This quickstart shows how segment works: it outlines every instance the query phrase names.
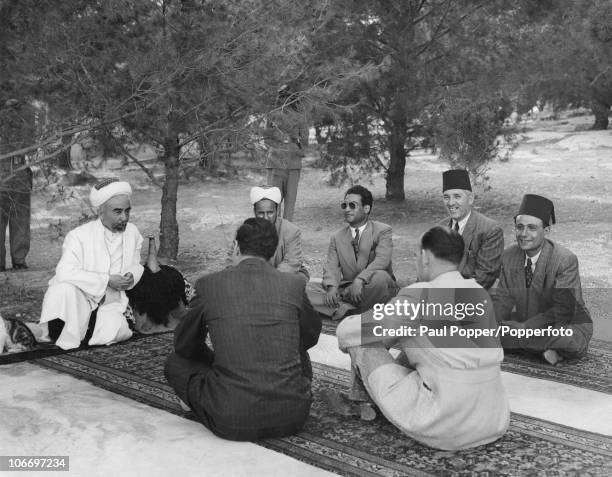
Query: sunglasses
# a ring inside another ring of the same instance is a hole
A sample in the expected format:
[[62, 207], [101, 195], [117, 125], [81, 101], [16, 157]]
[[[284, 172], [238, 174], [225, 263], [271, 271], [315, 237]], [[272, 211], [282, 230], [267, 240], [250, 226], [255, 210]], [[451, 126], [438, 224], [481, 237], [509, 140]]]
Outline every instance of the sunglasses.
[[360, 204], [350, 201], [352, 202], [343, 202], [339, 205], [342, 207], [340, 208], [344, 210], [348, 207], [352, 210], [356, 209], [356, 207], [360, 205]]

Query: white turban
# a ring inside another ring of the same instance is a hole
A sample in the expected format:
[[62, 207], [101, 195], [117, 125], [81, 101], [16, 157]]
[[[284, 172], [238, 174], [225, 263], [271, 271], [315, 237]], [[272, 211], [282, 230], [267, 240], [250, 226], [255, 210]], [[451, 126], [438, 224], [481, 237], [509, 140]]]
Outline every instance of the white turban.
[[90, 194], [90, 202], [93, 207], [99, 207], [113, 197], [120, 195], [126, 195], [130, 198], [133, 192], [129, 183], [116, 180], [113, 181], [103, 181], [92, 187]]
[[277, 187], [253, 187], [250, 191], [250, 200], [252, 205], [258, 202], [263, 199], [269, 199], [277, 204], [281, 204], [282, 196], [280, 189]]

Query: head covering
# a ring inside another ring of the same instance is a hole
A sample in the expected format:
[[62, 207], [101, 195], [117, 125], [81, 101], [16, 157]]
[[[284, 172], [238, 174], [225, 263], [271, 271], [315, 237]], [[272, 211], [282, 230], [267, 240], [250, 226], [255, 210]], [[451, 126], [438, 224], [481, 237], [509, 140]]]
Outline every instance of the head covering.
[[93, 207], [99, 207], [113, 197], [119, 195], [126, 195], [130, 198], [133, 192], [129, 183], [120, 181], [115, 178], [110, 178], [108, 179], [103, 179], [93, 186], [90, 192], [90, 202]]
[[450, 189], [460, 189], [465, 190], [472, 191], [469, 175], [466, 170], [458, 170], [448, 170], [443, 173], [443, 192]]
[[279, 187], [267, 186], [260, 187], [256, 186], [250, 190], [250, 200], [253, 205], [263, 199], [268, 199], [276, 203], [276, 204], [280, 204], [282, 199], [282, 195]]
[[545, 226], [556, 223], [554, 208], [553, 202], [546, 198], [535, 194], [526, 194], [523, 198], [517, 215], [528, 215], [540, 218]]

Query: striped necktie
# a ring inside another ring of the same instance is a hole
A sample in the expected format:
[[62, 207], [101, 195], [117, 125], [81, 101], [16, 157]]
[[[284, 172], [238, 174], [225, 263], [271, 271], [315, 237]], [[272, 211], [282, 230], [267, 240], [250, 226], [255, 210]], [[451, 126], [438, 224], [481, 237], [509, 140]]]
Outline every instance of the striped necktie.
[[354, 252], [356, 258], [358, 257], [359, 247], [359, 241], [360, 235], [358, 227], [356, 230], [355, 228], [355, 237], [353, 238], [351, 242]]
[[525, 278], [526, 288], [530, 288], [533, 279], [533, 275], [532, 262], [530, 258], [527, 258], [527, 262], [525, 268]]

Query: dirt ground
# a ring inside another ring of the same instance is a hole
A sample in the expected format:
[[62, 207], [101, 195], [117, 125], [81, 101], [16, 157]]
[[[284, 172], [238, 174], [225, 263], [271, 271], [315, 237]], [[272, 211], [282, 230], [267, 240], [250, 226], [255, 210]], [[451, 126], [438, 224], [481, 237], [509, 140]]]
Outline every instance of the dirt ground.
[[[503, 225], [506, 245], [514, 243], [512, 220], [524, 193], [537, 193], [548, 197], [554, 201], [558, 224], [554, 226], [551, 238], [572, 250], [578, 256], [585, 297], [593, 315], [609, 319], [612, 299], [612, 131], [582, 131], [594, 119], [584, 116], [554, 121], [537, 121], [525, 124], [519, 145], [508, 162], [495, 161], [489, 166], [489, 191], [477, 190], [476, 208]], [[233, 179], [182, 180], [179, 191], [178, 214], [180, 233], [180, 249], [177, 265], [190, 279], [222, 268], [227, 249], [240, 222], [253, 213], [247, 195], [251, 186], [264, 183], [264, 171], [247, 164], [238, 164], [239, 175]], [[88, 187], [75, 187], [72, 195], [52, 187], [38, 190], [33, 196], [32, 219], [32, 244], [28, 260], [29, 270], [0, 272], [0, 314], [33, 322], [37, 319], [44, 290], [60, 255], [63, 236], [90, 212], [84, 200], [88, 193]], [[375, 173], [363, 184], [372, 190], [375, 199], [371, 218], [391, 224], [394, 232], [394, 267], [400, 283], [407, 284], [415, 280], [416, 243], [420, 234], [429, 226], [446, 216], [441, 197], [441, 172], [448, 167], [426, 151], [418, 150], [411, 153], [406, 170], [406, 202], [399, 204], [384, 200], [384, 176]], [[307, 167], [302, 172], [294, 221], [302, 230], [303, 246], [311, 276], [321, 276], [330, 234], [343, 224], [339, 204], [347, 186], [333, 187], [326, 183], [327, 173]], [[151, 184], [141, 172], [132, 166], [122, 169], [115, 168], [120, 161], [106, 161], [105, 166], [90, 171], [98, 177], [120, 176], [134, 185], [132, 221], [141, 231], [158, 229], [161, 190]]]

